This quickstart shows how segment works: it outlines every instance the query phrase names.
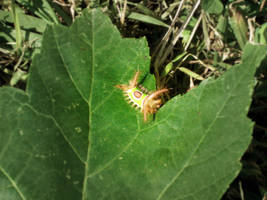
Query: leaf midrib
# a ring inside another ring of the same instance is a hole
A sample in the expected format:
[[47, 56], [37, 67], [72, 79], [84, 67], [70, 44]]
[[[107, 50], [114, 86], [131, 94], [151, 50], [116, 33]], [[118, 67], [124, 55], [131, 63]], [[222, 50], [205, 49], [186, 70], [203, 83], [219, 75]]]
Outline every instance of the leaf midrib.
[[[91, 74], [90, 91], [88, 103], [88, 111], [89, 115], [88, 122], [88, 143], [87, 156], [85, 166], [84, 179], [83, 183], [82, 196], [82, 200], [85, 200], [86, 198], [86, 192], [88, 175], [90, 164], [90, 155], [92, 143], [92, 140], [90, 132], [91, 132], [91, 128], [92, 108], [91, 109], [92, 101], [92, 97], [93, 91], [92, 93], [93, 88], [94, 76], [94, 65], [95, 67], [94, 48], [95, 44], [94, 43], [94, 11], [92, 11], [91, 14], [91, 41], [92, 39], [91, 48], [91, 69]], [[90, 144], [89, 142], [90, 140]]]

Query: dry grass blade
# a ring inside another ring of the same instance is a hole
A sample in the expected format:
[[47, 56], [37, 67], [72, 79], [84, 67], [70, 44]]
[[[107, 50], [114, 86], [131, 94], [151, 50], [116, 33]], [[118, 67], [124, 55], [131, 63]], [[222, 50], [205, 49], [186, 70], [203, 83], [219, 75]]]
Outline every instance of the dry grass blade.
[[123, 25], [125, 21], [126, 12], [127, 8], [127, 0], [125, 0], [123, 1], [123, 5], [122, 6], [122, 1], [115, 0], [115, 4], [117, 9], [121, 24]]
[[184, 49], [184, 51], [188, 51], [187, 50], [193, 38], [200, 23], [203, 17], [203, 13], [201, 13], [200, 17], [199, 17], [197, 22], [193, 29], [188, 42], [187, 43]]
[[155, 57], [157, 54], [157, 58], [161, 57], [162, 53], [163, 55], [163, 50], [164, 50], [168, 42], [172, 32], [174, 29], [175, 24], [177, 20], [182, 7], [185, 1], [186, 0], [182, 0], [180, 3], [175, 15], [174, 19], [172, 21], [171, 25], [164, 36], [159, 44], [155, 50], [152, 56], [153, 57]]
[[177, 42], [179, 38], [189, 23], [191, 19], [193, 16], [193, 15], [197, 9], [200, 3], [200, 0], [198, 0], [194, 6], [192, 10], [186, 20], [182, 25], [180, 29], [174, 34], [174, 38], [170, 45], [169, 46], [166, 50], [162, 57], [160, 59], [158, 63], [157, 64], [158, 66], [157, 67], [161, 66], [165, 61], [166, 59], [170, 54], [173, 49], [173, 48]]
[[195, 4], [188, 16], [187, 18], [179, 29], [173, 34], [173, 38], [168, 47], [166, 47], [170, 38], [172, 30], [176, 29], [175, 28], [174, 26], [182, 7], [184, 3], [184, 1], [181, 1], [171, 25], [169, 30], [167, 31], [165, 35], [161, 41], [160, 45], [158, 46], [154, 52], [152, 57], [155, 71], [156, 79], [158, 81], [157, 84], [159, 86], [161, 85], [160, 80], [159, 72], [160, 70], [159, 69], [166, 60], [168, 56], [169, 56], [177, 42], [179, 38], [189, 23], [200, 4], [200, 0], [198, 0]]

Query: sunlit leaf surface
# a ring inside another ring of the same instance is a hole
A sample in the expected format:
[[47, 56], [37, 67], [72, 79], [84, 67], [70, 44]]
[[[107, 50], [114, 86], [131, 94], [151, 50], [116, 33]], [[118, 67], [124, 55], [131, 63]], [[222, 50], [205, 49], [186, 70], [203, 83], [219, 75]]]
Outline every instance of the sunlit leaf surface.
[[234, 67], [216, 80], [206, 80], [202, 84], [185, 95], [173, 98], [162, 107], [156, 115], [154, 121], [151, 117], [148, 123], [144, 123], [142, 114], [134, 109], [125, 101], [121, 91], [113, 86], [120, 84], [127, 84], [137, 70], [141, 71], [142, 76], [148, 75], [149, 67], [149, 51], [145, 39], [122, 39], [118, 31], [104, 14], [97, 10], [87, 11], [69, 28], [58, 25], [48, 28], [45, 32], [41, 54], [35, 56], [31, 70], [26, 92], [9, 87], [1, 88], [0, 95], [0, 199], [7, 200], [57, 200], [61, 199], [68, 200], [131, 199], [135, 200], [184, 199], [219, 199], [240, 169], [239, 159], [247, 148], [250, 141], [253, 123], [246, 117], [251, 100], [254, 83], [253, 75], [257, 67], [266, 55], [266, 47], [246, 45], [241, 65]]

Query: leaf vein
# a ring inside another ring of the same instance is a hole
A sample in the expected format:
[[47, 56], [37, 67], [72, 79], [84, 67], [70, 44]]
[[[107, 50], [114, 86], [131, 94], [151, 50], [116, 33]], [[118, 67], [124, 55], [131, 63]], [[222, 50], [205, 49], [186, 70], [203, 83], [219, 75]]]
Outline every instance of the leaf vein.
[[[245, 73], [242, 77], [238, 76], [241, 78], [237, 81], [236, 82], [237, 84], [232, 89], [232, 91], [227, 94], [229, 94], [226, 99], [222, 105], [220, 110], [216, 113], [216, 116], [215, 116], [213, 121], [212, 121], [207, 129], [203, 135], [200, 139], [198, 144], [197, 144], [195, 149], [192, 152], [185, 164], [182, 168], [182, 169], [178, 171], [177, 175], [169, 182], [159, 195], [157, 199], [158, 200], [160, 200], [167, 191], [171, 186], [184, 171], [190, 164], [193, 158], [193, 156], [200, 147], [200, 146], [203, 142], [206, 137], [210, 131], [211, 127], [213, 126], [215, 122], [218, 118], [218, 117], [223, 110], [227, 103], [233, 95], [232, 94], [232, 93], [239, 85], [242, 79], [246, 74]], [[200, 104], [198, 102], [198, 110], [200, 110], [199, 108]], [[203, 89], [201, 92], [202, 95], [203, 91]], [[200, 97], [201, 99], [201, 95], [199, 95]]]
[[16, 183], [8, 173], [1, 167], [0, 166], [0, 170], [10, 182], [17, 192], [21, 198], [22, 200], [26, 200], [26, 197], [25, 197], [20, 189]]

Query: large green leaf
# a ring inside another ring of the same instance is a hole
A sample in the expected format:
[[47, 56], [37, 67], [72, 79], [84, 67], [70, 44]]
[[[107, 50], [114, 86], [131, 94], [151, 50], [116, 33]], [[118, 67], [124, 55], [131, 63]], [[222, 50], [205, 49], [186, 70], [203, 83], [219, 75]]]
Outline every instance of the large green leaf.
[[249, 107], [254, 80], [253, 75], [260, 62], [266, 55], [266, 47], [247, 45], [240, 65], [233, 68], [216, 80], [209, 79], [183, 96], [175, 97], [160, 109], [154, 120], [144, 123], [141, 114], [128, 105], [120, 91], [114, 85], [127, 83], [138, 69], [145, 75], [149, 72], [149, 53], [145, 39], [123, 39], [107, 17], [98, 10], [87, 11], [69, 28], [57, 25], [48, 28], [44, 35], [41, 54], [35, 56], [31, 70], [26, 93], [17, 89], [6, 87], [0, 89], [0, 199], [10, 200], [23, 199], [55, 200], [92, 199], [135, 199], [149, 200], [160, 199], [219, 199], [240, 169], [239, 159], [249, 144], [253, 124], [246, 116]]

